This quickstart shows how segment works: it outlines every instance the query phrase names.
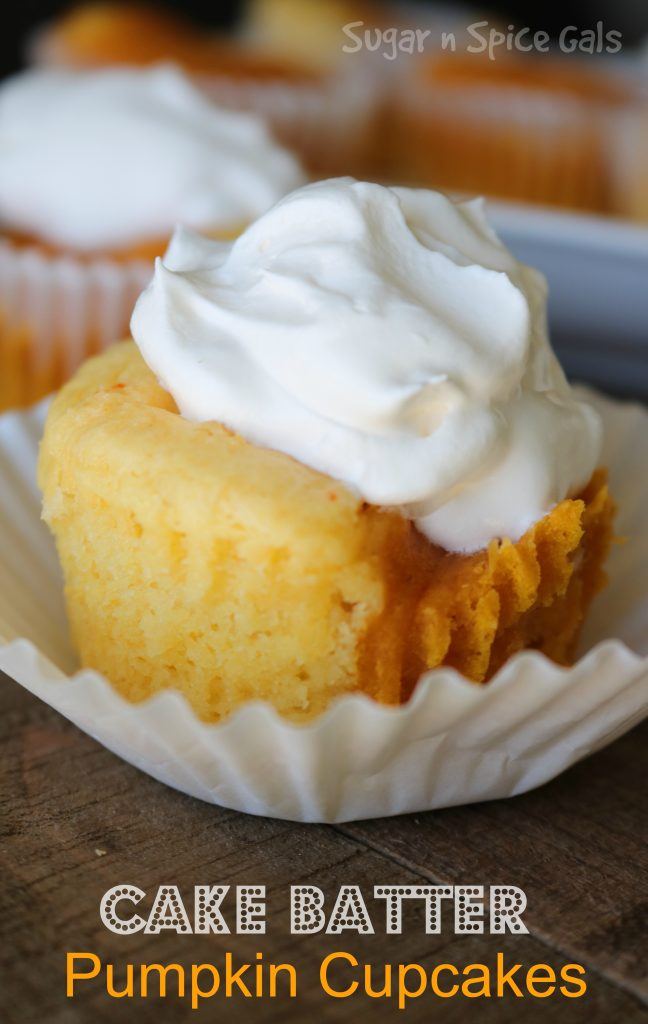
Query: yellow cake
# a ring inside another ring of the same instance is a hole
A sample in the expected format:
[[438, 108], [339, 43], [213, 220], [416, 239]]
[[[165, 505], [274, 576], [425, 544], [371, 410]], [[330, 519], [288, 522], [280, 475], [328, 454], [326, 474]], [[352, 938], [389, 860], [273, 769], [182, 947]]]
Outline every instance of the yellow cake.
[[421, 671], [440, 665], [452, 665], [476, 682], [485, 682], [510, 654], [524, 647], [539, 649], [560, 663], [570, 662], [586, 608], [603, 581], [602, 565], [611, 537], [612, 506], [603, 473], [597, 472], [581, 496], [563, 501], [514, 544], [504, 539], [473, 555], [449, 553], [431, 543], [402, 514], [366, 504], [343, 485], [281, 453], [251, 444], [216, 423], [193, 424], [179, 415], [172, 397], [159, 386], [133, 343], [122, 343], [87, 363], [57, 397], [49, 415], [40, 457], [39, 477], [44, 496], [44, 516], [56, 538], [66, 580], [66, 599], [73, 636], [83, 665], [100, 670], [128, 700], [139, 701], [169, 686], [184, 693], [201, 719], [216, 721], [249, 699], [269, 700], [282, 714], [301, 721], [316, 715], [342, 694], [360, 690], [383, 703], [396, 704], [408, 696]]

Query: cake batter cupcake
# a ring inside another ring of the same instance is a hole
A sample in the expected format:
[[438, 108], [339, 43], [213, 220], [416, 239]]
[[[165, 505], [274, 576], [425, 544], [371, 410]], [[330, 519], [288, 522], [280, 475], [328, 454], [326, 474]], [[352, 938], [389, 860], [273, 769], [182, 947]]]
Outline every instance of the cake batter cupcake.
[[306, 186], [282, 200], [231, 243], [220, 243], [180, 230], [137, 305], [132, 322], [133, 338], [88, 363], [54, 401], [39, 458], [45, 518], [54, 533], [63, 566], [70, 623], [82, 664], [100, 670], [128, 700], [139, 701], [167, 687], [182, 691], [201, 719], [216, 721], [251, 699], [265, 700], [294, 721], [312, 718], [345, 693], [362, 692], [387, 705], [405, 701], [424, 670], [451, 665], [477, 684], [486, 682], [513, 653], [528, 647], [569, 665], [589, 603], [602, 585], [613, 511], [600, 461], [601, 426], [597, 413], [571, 391], [547, 339], [545, 281], [514, 258], [490, 229], [480, 202], [455, 203], [438, 192], [379, 186], [342, 178]]

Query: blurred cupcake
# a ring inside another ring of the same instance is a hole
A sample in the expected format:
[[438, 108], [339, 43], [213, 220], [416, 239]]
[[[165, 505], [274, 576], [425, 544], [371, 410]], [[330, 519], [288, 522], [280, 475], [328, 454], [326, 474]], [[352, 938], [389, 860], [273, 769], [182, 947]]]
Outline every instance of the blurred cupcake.
[[539, 58], [504, 55], [490, 61], [483, 54], [444, 54], [421, 57], [406, 76], [392, 108], [394, 128], [390, 177], [462, 192], [480, 191], [487, 195], [599, 212], [609, 211], [612, 205], [610, 167], [606, 130], [609, 112], [623, 106], [632, 96], [632, 88], [627, 82], [553, 58]]
[[118, 64], [141, 65], [172, 60], [195, 78], [202, 89], [219, 104], [234, 109], [251, 110], [265, 117], [279, 141], [298, 152], [314, 176], [331, 173], [360, 173], [365, 169], [375, 138], [376, 97], [373, 81], [362, 74], [358, 63], [349, 64], [348, 73], [314, 66], [309, 54], [296, 47], [293, 53], [277, 53], [275, 49], [206, 31], [185, 19], [151, 6], [108, 3], [82, 5], [39, 33], [30, 51], [37, 63], [67, 67], [98, 67]]
[[0, 91], [0, 390], [0, 408], [31, 402], [60, 384], [87, 354], [97, 351], [124, 333], [136, 296], [150, 277], [152, 258], [163, 253], [175, 224], [182, 223], [219, 237], [230, 237], [304, 179], [296, 160], [272, 141], [261, 123], [250, 116], [217, 109], [172, 67], [145, 69], [118, 69], [85, 73], [51, 70], [27, 72], [7, 81]]

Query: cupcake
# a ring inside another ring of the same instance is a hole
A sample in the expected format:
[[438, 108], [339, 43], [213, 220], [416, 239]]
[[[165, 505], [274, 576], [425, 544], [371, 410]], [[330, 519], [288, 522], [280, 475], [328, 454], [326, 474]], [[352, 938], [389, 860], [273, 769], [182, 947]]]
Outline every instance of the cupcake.
[[124, 336], [135, 299], [151, 275], [153, 258], [163, 252], [176, 223], [185, 223], [214, 235], [230, 237], [305, 179], [295, 159], [271, 140], [263, 125], [253, 117], [217, 109], [178, 72], [167, 66], [148, 69], [115, 69], [85, 73], [57, 70], [29, 71], [6, 81], [0, 93], [0, 408], [31, 402], [61, 383], [87, 355]]
[[392, 133], [390, 177], [466, 193], [477, 191], [502, 198], [598, 212], [609, 212], [613, 204], [607, 127], [609, 117], [632, 99], [634, 89], [627, 81], [602, 73], [592, 73], [573, 60], [505, 54], [492, 61], [482, 54], [443, 53], [414, 60], [395, 93], [391, 109]]
[[339, 179], [307, 186], [286, 197], [232, 242], [217, 242], [181, 229], [134, 309], [133, 339], [88, 362], [58, 396], [49, 413], [38, 467], [46, 520], [54, 534], [64, 571], [70, 624], [82, 664], [102, 671], [125, 697], [137, 702], [167, 687], [181, 690], [202, 720], [217, 721], [248, 700], [263, 699], [292, 720], [311, 719], [344, 693], [362, 692], [387, 705], [406, 700], [423, 670], [450, 665], [482, 684], [515, 652], [530, 647], [569, 665], [589, 603], [603, 582], [603, 564], [610, 541], [612, 506], [599, 460], [601, 431], [598, 415], [570, 390], [546, 336], [546, 287], [542, 276], [517, 262], [490, 229], [479, 201], [455, 203], [441, 194]]
[[315, 66], [308, 52], [279, 53], [274, 47], [208, 31], [186, 19], [155, 6], [109, 2], [87, 4], [75, 8], [39, 33], [30, 51], [34, 61], [52, 66], [83, 68], [123, 64], [140, 66], [162, 61], [172, 61], [194, 77], [197, 84], [219, 105], [239, 110], [251, 110], [266, 119], [278, 140], [299, 154], [314, 177], [334, 173], [364, 173], [374, 154], [377, 105], [374, 81], [363, 74], [356, 60], [345, 69]]

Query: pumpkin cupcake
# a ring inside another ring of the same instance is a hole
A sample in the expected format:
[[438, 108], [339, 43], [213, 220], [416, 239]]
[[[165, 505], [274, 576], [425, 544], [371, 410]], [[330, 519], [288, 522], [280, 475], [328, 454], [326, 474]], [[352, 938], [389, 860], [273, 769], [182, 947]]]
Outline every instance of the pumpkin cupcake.
[[610, 212], [613, 206], [609, 118], [630, 102], [637, 91], [626, 81], [602, 72], [591, 72], [574, 60], [505, 54], [492, 61], [482, 54], [440, 53], [412, 61], [392, 99], [391, 176], [399, 180], [467, 193], [478, 192], [506, 199], [547, 204], [579, 210]]
[[[210, 31], [182, 17], [152, 5], [103, 2], [80, 5], [38, 33], [30, 52], [36, 63], [73, 68], [92, 68], [122, 64], [142, 66], [168, 60], [180, 66], [218, 104], [228, 108], [252, 111], [265, 119], [280, 142], [299, 154], [312, 176], [366, 172], [376, 140], [377, 95], [373, 78], [366, 75], [356, 60], [345, 68], [316, 66], [308, 52], [280, 53], [272, 46]], [[340, 49], [343, 40], [340, 27]]]
[[174, 68], [159, 67], [145, 70], [123, 69], [82, 73], [58, 70], [30, 71], [9, 80], [0, 88], [0, 359], [0, 408], [31, 402], [58, 385], [87, 356], [119, 338], [126, 329], [135, 298], [151, 275], [153, 257], [163, 252], [176, 223], [185, 223], [219, 237], [231, 237], [305, 178], [295, 159], [271, 140], [262, 124], [250, 116], [217, 109]]
[[571, 392], [546, 337], [544, 280], [515, 260], [492, 232], [476, 202], [455, 204], [439, 193], [385, 187], [343, 179], [308, 186], [288, 196], [231, 243], [221, 244], [181, 231], [133, 313], [132, 340], [89, 362], [58, 396], [49, 414], [39, 464], [45, 517], [55, 536], [62, 562], [72, 632], [83, 664], [99, 670], [128, 698], [137, 702], [164, 688], [179, 688], [204, 720], [220, 719], [247, 700], [264, 699], [295, 721], [311, 718], [344, 693], [365, 692], [381, 703], [403, 702], [424, 670], [450, 664], [476, 683], [485, 683], [510, 655], [524, 648], [535, 648], [568, 665], [590, 601], [603, 582], [603, 563], [610, 540], [612, 507], [600, 461], [600, 423], [596, 412]]

